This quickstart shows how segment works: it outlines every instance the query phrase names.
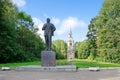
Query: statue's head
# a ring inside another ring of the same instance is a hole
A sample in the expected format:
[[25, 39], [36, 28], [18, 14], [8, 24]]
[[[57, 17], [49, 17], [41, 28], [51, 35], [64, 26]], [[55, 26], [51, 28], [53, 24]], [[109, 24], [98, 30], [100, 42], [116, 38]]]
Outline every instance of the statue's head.
[[50, 18], [47, 18], [47, 23], [50, 23]]

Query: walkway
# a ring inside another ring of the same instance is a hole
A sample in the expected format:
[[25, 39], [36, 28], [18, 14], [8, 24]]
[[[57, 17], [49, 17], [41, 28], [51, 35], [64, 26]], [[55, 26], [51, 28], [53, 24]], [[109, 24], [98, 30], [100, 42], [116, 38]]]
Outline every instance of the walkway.
[[15, 70], [7, 71], [0, 71], [0, 80], [120, 80], [120, 69], [110, 69], [108, 70], [101, 70], [97, 72], [96, 71], [80, 70], [77, 72], [38, 72], [22, 71], [13, 71]]

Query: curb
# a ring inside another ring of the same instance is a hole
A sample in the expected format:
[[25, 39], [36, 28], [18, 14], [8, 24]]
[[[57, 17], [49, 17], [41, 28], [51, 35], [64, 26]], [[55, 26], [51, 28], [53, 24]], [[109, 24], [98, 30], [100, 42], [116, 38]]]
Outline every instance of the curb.
[[[107, 68], [99, 68], [99, 70], [111, 70], [116, 69], [120, 69], [120, 67], [109, 67]], [[90, 68], [79, 68], [78, 71], [84, 71], [82, 70], [87, 71], [92, 71], [88, 69]], [[93, 71], [94, 71], [94, 70], [93, 69]]]

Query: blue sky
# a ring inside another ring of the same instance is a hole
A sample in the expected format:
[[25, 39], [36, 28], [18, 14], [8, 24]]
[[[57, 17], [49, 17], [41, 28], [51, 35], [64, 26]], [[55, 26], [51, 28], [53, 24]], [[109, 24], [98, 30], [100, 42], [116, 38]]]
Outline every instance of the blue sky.
[[73, 37], [75, 41], [82, 41], [86, 39], [86, 35], [88, 30], [88, 27], [90, 20], [99, 14], [101, 8], [104, 1], [105, 0], [12, 0], [14, 4], [16, 4], [18, 7], [20, 11], [24, 11], [32, 17], [34, 22], [35, 22], [35, 27], [36, 25], [39, 29], [38, 34], [44, 39], [43, 35], [43, 31], [41, 29], [44, 23], [46, 23], [46, 19], [48, 16], [51, 20], [51, 24], [52, 23], [55, 25], [56, 29], [55, 34], [53, 38], [53, 40], [61, 39], [66, 41], [68, 40], [68, 36], [71, 26], [72, 34], [73, 32]]

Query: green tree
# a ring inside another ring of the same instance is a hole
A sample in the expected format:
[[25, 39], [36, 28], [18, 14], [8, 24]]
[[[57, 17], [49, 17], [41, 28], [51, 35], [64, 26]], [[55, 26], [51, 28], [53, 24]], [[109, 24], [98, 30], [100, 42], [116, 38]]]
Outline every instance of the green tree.
[[78, 47], [78, 55], [77, 53], [78, 57], [78, 58], [83, 59], [87, 59], [90, 54], [89, 51], [88, 41], [86, 39], [85, 41], [79, 42]]
[[0, 60], [1, 58], [0, 63], [12, 62], [14, 61], [14, 57], [16, 54], [16, 49], [17, 51], [16, 46], [17, 46], [16, 41], [16, 35], [17, 37], [16, 32], [16, 21], [18, 13], [18, 12], [17, 8], [13, 5], [12, 4], [10, 1], [11, 0], [1, 0], [0, 3]]
[[31, 61], [40, 59], [40, 54], [42, 49], [43, 50], [45, 46], [43, 41], [39, 35], [37, 35], [38, 28], [36, 28], [35, 29], [34, 24], [30, 15], [29, 15], [24, 12], [19, 12], [17, 8], [12, 4], [10, 0], [1, 0], [0, 3], [0, 60], [1, 58], [0, 63], [14, 62], [23, 61]]
[[105, 0], [105, 1], [98, 16], [97, 16], [93, 22], [94, 22], [95, 26], [97, 33], [96, 31], [97, 39], [96, 37], [97, 50], [97, 54], [103, 61], [114, 62], [120, 63], [120, 55], [119, 51], [120, 47], [119, 48], [120, 44], [120, 30], [119, 32], [120, 28], [120, 0]]
[[39, 30], [38, 29], [34, 27], [34, 24], [30, 15], [29, 15], [24, 12], [19, 12], [18, 18], [18, 22], [17, 26], [18, 24], [17, 30], [18, 34], [17, 41], [21, 50], [23, 50], [23, 52], [17, 55], [16, 59], [17, 57], [20, 61], [21, 59], [18, 58], [18, 55], [20, 55], [23, 57], [20, 57], [24, 59], [22, 60], [25, 61], [31, 61], [39, 59], [40, 57], [41, 50], [43, 50], [45, 46], [44, 47], [44, 43], [43, 41], [40, 37], [40, 36], [35, 33]]
[[52, 49], [56, 51], [56, 58], [59, 59], [66, 59], [67, 49], [67, 43], [65, 41], [61, 40], [58, 39], [58, 40], [53, 41], [52, 45]]
[[78, 58], [78, 50], [79, 42], [75, 42], [75, 48], [74, 46], [75, 54], [75, 58]]
[[89, 59], [90, 59], [94, 60], [97, 54], [97, 46], [96, 41], [97, 37], [96, 32], [97, 32], [96, 28], [95, 23], [94, 24], [95, 19], [92, 19], [90, 22], [89, 26], [88, 27], [88, 33], [87, 34], [88, 40], [89, 44], [88, 42], [89, 46], [88, 44], [89, 50], [89, 55], [90, 53]]

